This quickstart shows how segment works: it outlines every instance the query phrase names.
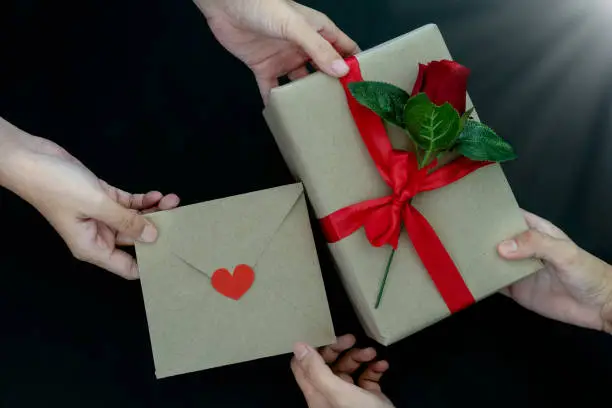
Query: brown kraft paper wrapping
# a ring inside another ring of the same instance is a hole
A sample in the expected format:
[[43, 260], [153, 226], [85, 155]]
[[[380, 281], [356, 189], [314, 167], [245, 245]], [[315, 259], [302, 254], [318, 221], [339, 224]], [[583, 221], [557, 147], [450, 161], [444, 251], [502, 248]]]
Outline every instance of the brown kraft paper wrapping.
[[[310, 200], [319, 218], [357, 202], [389, 195], [391, 191], [380, 176], [362, 141], [349, 110], [342, 87], [338, 80], [321, 74], [314, 74], [304, 79], [273, 90], [264, 115], [282, 153], [291, 170], [304, 184]], [[540, 265], [535, 261], [508, 262], [499, 258], [496, 251], [496, 243], [527, 229], [525, 221], [500, 166], [492, 165], [480, 169], [455, 183], [434, 191], [418, 194], [412, 204], [427, 218], [456, 264], [473, 295], [477, 301], [536, 271]], [[449, 311], [415, 252], [404, 229], [388, 278], [382, 303], [378, 309], [374, 307], [382, 275], [391, 250], [389, 246], [379, 248], [371, 247], [362, 229], [343, 240], [329, 246], [346, 289], [368, 335], [384, 345], [391, 344], [448, 316]], [[410, 91], [418, 74], [418, 64], [452, 58], [436, 25], [429, 25], [357, 55], [365, 80], [388, 82]], [[389, 129], [392, 142], [396, 148], [406, 148], [407, 138], [397, 129]], [[472, 106], [468, 96], [468, 108]]]

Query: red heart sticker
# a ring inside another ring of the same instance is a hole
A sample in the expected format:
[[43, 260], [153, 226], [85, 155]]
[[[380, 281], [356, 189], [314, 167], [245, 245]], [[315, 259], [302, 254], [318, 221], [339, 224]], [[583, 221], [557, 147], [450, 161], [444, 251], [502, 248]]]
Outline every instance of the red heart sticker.
[[248, 291], [254, 282], [255, 276], [253, 269], [247, 265], [242, 264], [235, 267], [233, 275], [226, 269], [222, 268], [215, 271], [211, 279], [211, 283], [215, 290], [221, 294], [231, 299], [238, 300]]

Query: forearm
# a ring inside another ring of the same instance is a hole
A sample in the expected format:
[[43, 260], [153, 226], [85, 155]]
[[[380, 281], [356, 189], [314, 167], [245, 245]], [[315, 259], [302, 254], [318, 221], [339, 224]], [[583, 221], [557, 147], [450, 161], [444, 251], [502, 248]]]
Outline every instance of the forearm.
[[12, 189], [12, 181], [18, 169], [26, 139], [29, 135], [0, 117], [0, 186]]

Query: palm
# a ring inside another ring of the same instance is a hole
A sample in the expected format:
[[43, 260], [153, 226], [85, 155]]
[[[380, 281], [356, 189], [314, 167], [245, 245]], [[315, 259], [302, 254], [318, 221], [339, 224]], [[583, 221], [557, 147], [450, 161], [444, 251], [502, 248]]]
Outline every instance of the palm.
[[85, 260], [128, 278], [136, 278], [138, 274], [136, 262], [131, 256], [116, 247], [133, 244], [134, 239], [125, 234], [118, 233], [120, 227], [128, 225], [118, 222], [115, 228], [98, 218], [101, 208], [108, 207], [109, 202], [135, 212], [143, 213], [174, 208], [178, 205], [178, 197], [172, 194], [165, 196], [155, 191], [144, 194], [131, 194], [116, 188], [99, 179], [79, 161], [58, 145], [48, 140], [36, 137], [29, 137], [24, 143], [28, 151], [33, 154], [35, 166], [32, 168], [31, 187], [28, 192], [23, 192], [22, 196], [38, 209], [57, 231], [77, 258]]
[[317, 11], [301, 5], [291, 0], [195, 0], [206, 17], [211, 30], [219, 42], [230, 52], [246, 64], [254, 72], [262, 97], [266, 100], [271, 89], [278, 86], [278, 78], [287, 75], [291, 81], [309, 75], [305, 63], [311, 59], [316, 67], [327, 74], [337, 77], [345, 75], [348, 71], [348, 67], [342, 58], [358, 52], [358, 45], [344, 33], [325, 15]]
[[306, 388], [310, 391], [303, 390], [305, 396], [306, 402], [309, 408], [334, 408], [325, 396], [316, 390], [312, 384], [308, 383]]
[[103, 253], [109, 256], [115, 248], [116, 244], [116, 232], [103, 223], [93, 219], [86, 219], [78, 221], [78, 227], [80, 231], [81, 240], [88, 246], [93, 246]]
[[309, 59], [302, 49], [288, 41], [259, 33], [250, 29], [234, 25], [231, 19], [224, 14], [209, 20], [211, 30], [220, 43], [230, 52], [246, 64], [253, 72], [262, 93], [267, 89], [278, 85], [278, 77], [291, 73], [294, 78], [307, 74], [305, 64]]
[[544, 316], [558, 320], [566, 321], [570, 320], [568, 314], [574, 314], [578, 312], [579, 303], [576, 298], [560, 280], [558, 277], [558, 271], [552, 265], [547, 265], [535, 274], [509, 287], [511, 297], [524, 307]]
[[290, 364], [297, 382], [303, 392], [309, 408], [338, 408], [348, 406], [376, 408], [393, 406], [383, 394], [379, 383], [383, 375], [389, 367], [387, 361], [375, 361], [376, 352], [373, 348], [362, 349], [352, 348], [356, 341], [353, 335], [345, 335], [338, 338], [336, 343], [319, 350], [320, 356], [314, 352], [310, 356], [310, 365], [303, 366], [295, 357]]

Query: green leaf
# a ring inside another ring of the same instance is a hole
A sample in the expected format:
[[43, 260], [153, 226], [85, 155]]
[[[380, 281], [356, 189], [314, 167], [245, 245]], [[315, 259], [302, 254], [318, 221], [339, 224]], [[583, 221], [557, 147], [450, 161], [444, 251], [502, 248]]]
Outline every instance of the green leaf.
[[410, 97], [408, 93], [402, 89], [388, 83], [378, 82], [364, 81], [360, 82], [349, 83], [348, 87], [352, 95], [359, 103], [373, 111], [383, 119], [400, 127], [404, 128], [404, 108]]
[[458, 113], [448, 102], [441, 106], [437, 106], [431, 102], [425, 93], [421, 93], [409, 99], [405, 108], [405, 119], [406, 127], [409, 132], [411, 137], [416, 144], [426, 151], [431, 152], [438, 150], [443, 150], [451, 148], [455, 142], [460, 132], [460, 118]]
[[492, 129], [481, 123], [473, 120], [468, 120], [464, 128], [459, 137], [456, 150], [463, 155], [473, 160], [480, 161], [502, 162], [516, 159], [516, 155], [511, 145], [495, 133]]

